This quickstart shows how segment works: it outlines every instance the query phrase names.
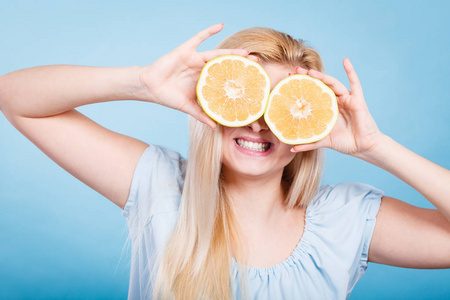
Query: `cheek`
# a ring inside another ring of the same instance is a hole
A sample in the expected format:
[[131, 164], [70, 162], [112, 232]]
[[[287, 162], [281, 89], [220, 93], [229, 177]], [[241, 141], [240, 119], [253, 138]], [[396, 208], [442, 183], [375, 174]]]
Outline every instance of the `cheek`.
[[285, 166], [289, 164], [294, 158], [296, 154], [294, 153], [290, 153], [290, 155], [286, 155], [285, 157], [284, 164], [285, 162]]
[[281, 160], [285, 166], [291, 162], [294, 158], [296, 154], [296, 153], [289, 152], [292, 147], [292, 145], [282, 144], [280, 144], [280, 152]]
[[293, 145], [289, 145], [281, 142], [280, 141], [278, 146], [280, 151], [280, 152], [286, 155], [287, 156], [289, 155], [293, 157], [294, 155], [295, 157], [295, 153], [289, 151], [293, 148]]
[[231, 136], [232, 135], [234, 131], [233, 128], [228, 128], [230, 127], [223, 126], [222, 129], [222, 144], [225, 145], [231, 141], [232, 141]]
[[231, 131], [228, 127], [223, 127], [222, 136], [222, 164], [226, 166], [228, 166], [231, 159], [230, 155], [231, 155], [232, 148], [234, 147], [234, 140], [230, 138]]
[[224, 144], [222, 147], [222, 164], [226, 166], [228, 166], [229, 160], [230, 162], [230, 156], [229, 158], [230, 154], [228, 148], [229, 147], [224, 147]]

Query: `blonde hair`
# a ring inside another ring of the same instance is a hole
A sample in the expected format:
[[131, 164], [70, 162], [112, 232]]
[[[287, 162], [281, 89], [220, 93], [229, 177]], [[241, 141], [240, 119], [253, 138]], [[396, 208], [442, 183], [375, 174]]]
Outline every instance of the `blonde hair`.
[[[233, 251], [236, 257], [243, 299], [247, 294], [247, 286], [245, 272], [245, 266], [240, 263], [247, 260], [240, 234], [239, 226], [234, 217], [233, 207], [227, 196], [226, 189], [221, 178], [222, 156], [221, 144], [222, 138], [221, 126], [215, 132], [195, 119], [190, 118], [190, 146], [186, 177], [179, 212], [179, 218], [160, 260], [160, 264], [154, 284], [154, 299], [234, 299], [231, 261]], [[249, 28], [236, 33], [221, 42], [217, 48], [229, 49], [236, 48], [244, 48], [260, 58], [261, 62], [293, 66], [300, 66], [307, 69], [314, 69], [324, 72], [322, 61], [316, 50], [306, 46], [302, 40], [297, 40], [286, 34], [267, 28]], [[322, 172], [323, 150], [315, 150], [302, 153], [297, 153], [293, 160], [285, 167], [282, 179], [290, 184], [287, 195], [283, 200], [290, 209], [307, 206], [318, 189]]]

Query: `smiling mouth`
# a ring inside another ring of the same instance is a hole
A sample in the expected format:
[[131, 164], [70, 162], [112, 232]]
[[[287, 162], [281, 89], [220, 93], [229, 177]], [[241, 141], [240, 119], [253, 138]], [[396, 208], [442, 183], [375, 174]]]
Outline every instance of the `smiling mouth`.
[[243, 148], [254, 151], [261, 152], [265, 152], [269, 150], [272, 144], [273, 143], [264, 143], [247, 141], [243, 139], [237, 138], [235, 140], [238, 145]]

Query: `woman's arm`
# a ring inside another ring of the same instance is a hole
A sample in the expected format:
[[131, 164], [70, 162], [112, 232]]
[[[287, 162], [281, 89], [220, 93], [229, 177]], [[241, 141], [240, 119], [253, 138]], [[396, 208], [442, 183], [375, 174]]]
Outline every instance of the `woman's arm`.
[[214, 50], [203, 52], [196, 52], [197, 46], [204, 40], [222, 29], [223, 24], [219, 24], [202, 31], [176, 49], [160, 58], [150, 65], [143, 67], [106, 68], [96, 67], [70, 66], [44, 66], [13, 72], [0, 77], [0, 110], [13, 125], [49, 157], [71, 174], [122, 208], [126, 203], [135, 167], [140, 156], [148, 145], [140, 141], [108, 130], [78, 112], [75, 108], [83, 105], [108, 101], [133, 99], [161, 104], [190, 114], [214, 128], [216, 124], [203, 112], [196, 100], [195, 88], [201, 69], [208, 60], [223, 54], [234, 54], [248, 56], [248, 52], [244, 50]]
[[103, 68], [72, 66], [44, 66], [17, 71], [0, 77], [0, 108], [8, 120], [24, 135], [49, 157], [68, 172], [122, 208], [125, 205], [133, 174], [134, 167], [147, 145], [140, 141], [108, 130], [78, 112], [74, 108], [83, 105], [113, 100], [138, 98], [139, 93], [144, 93], [140, 87], [138, 77], [139, 67], [123, 68]]
[[404, 147], [385, 135], [381, 135], [374, 148], [361, 156], [361, 158], [388, 171], [418, 191], [438, 209], [419, 208], [393, 198], [384, 197], [379, 212], [369, 251], [369, 261], [397, 266], [413, 268], [450, 268], [450, 171], [427, 160]]
[[399, 144], [379, 131], [367, 108], [359, 80], [349, 60], [345, 58], [344, 66], [350, 82], [351, 92], [344, 85], [334, 78], [314, 70], [306, 70], [299, 68], [297, 72], [307, 74], [320, 79], [332, 88], [338, 98], [340, 116], [336, 126], [328, 137], [315, 143], [307, 145], [296, 145], [292, 151], [305, 151], [321, 147], [327, 147], [362, 159], [386, 170], [408, 184], [419, 192], [437, 208], [438, 210], [415, 207], [399, 200], [388, 197], [383, 197], [369, 250], [369, 260], [373, 262], [404, 267], [419, 268], [450, 268], [450, 171], [437, 165], [414, 153]]
[[46, 117], [62, 113], [83, 105], [109, 101], [131, 99], [149, 101], [148, 93], [143, 87], [139, 80], [139, 73], [143, 67], [120, 67], [116, 68], [58, 65], [36, 67], [13, 72], [0, 77], [0, 108], [5, 115], [11, 115], [32, 118]]
[[439, 210], [446, 218], [450, 223], [450, 171], [420, 156], [404, 147], [385, 135], [381, 135], [371, 150], [361, 155], [361, 158], [368, 162], [380, 167], [394, 175], [412, 187], [419, 192]]

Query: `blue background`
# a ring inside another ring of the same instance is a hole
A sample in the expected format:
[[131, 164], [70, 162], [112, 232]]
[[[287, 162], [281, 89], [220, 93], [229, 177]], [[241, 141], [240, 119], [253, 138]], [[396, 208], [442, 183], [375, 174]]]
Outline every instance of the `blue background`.
[[[273, 1], [149, 1], [3, 1], [0, 8], [0, 75], [23, 68], [47, 64], [71, 64], [101, 66], [123, 66], [148, 64], [186, 40], [198, 31], [212, 24], [226, 22], [223, 32], [202, 44], [200, 50], [212, 49], [220, 40], [241, 29], [256, 26], [270, 27], [306, 40], [322, 54], [327, 72], [348, 85], [341, 62], [347, 55], [352, 61], [362, 82], [367, 103], [381, 130], [412, 150], [446, 168], [450, 167], [448, 74], [450, 67], [449, 3], [444, 1]], [[119, 208], [63, 171], [17, 131], [0, 115], [0, 298], [95, 298], [124, 299], [127, 294], [129, 270], [129, 248], [126, 244], [127, 228]], [[80, 111], [109, 129], [152, 143], [167, 146], [186, 155], [188, 143], [187, 117], [179, 112], [134, 100], [83, 106]], [[404, 299], [447, 298], [450, 293], [450, 270], [413, 270], [370, 264], [367, 272], [356, 286], [350, 299], [374, 299], [389, 298]], [[366, 182], [384, 190], [386, 194], [422, 207], [433, 207], [419, 193], [386, 172], [357, 159], [329, 151], [323, 183], [350, 181]]]

